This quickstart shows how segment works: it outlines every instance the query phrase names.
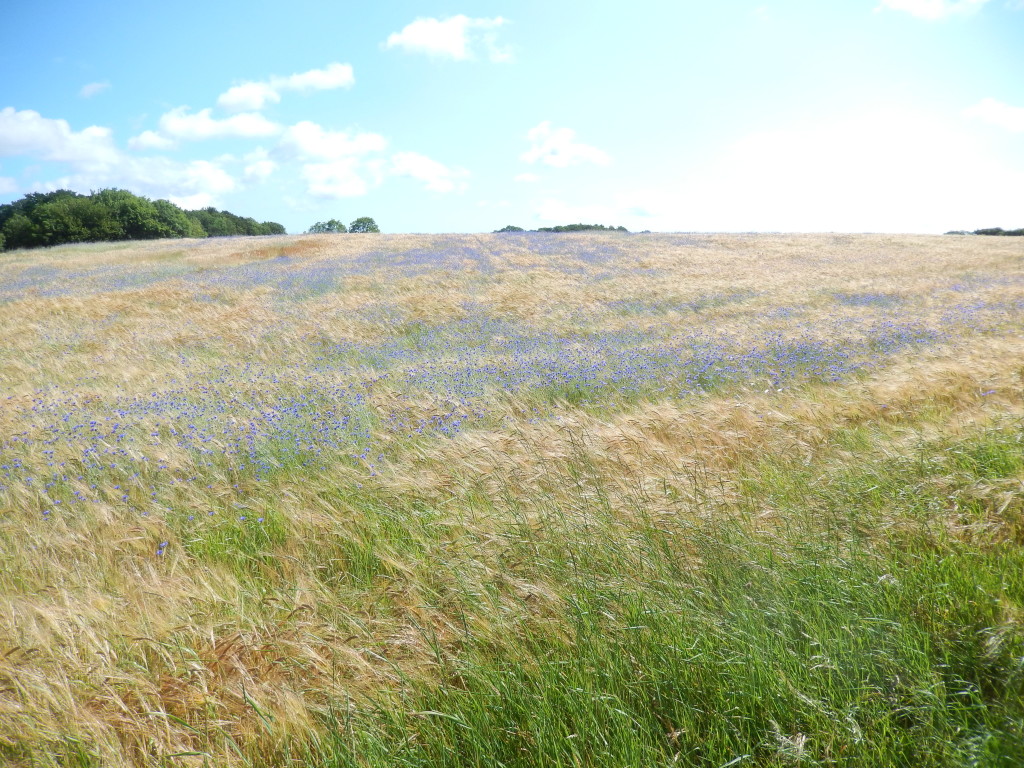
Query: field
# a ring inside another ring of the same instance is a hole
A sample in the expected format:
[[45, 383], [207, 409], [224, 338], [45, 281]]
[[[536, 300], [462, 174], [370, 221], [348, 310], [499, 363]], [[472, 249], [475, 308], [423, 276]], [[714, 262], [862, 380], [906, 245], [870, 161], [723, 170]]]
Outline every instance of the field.
[[1024, 238], [854, 235], [316, 235], [86, 245], [0, 254], [0, 764], [16, 766], [931, 766], [1020, 766], [1024, 757]]

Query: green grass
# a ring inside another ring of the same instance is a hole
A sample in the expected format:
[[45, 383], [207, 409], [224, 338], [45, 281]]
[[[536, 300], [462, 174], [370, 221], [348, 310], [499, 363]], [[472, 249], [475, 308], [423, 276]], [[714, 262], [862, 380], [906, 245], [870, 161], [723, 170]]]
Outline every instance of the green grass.
[[724, 547], [718, 537], [700, 542], [708, 564], [698, 577], [649, 583], [633, 589], [579, 591], [568, 600], [568, 637], [560, 640], [542, 631], [525, 631], [515, 644], [499, 649], [473, 649], [451, 665], [443, 684], [413, 690], [398, 707], [386, 706], [358, 717], [309, 755], [319, 765], [515, 766], [628, 765], [781, 765], [1020, 765], [1024, 758], [1022, 644], [999, 634], [1000, 602], [1024, 600], [1024, 561], [1019, 552], [995, 551], [984, 555], [950, 552], [878, 559], [837, 557], [809, 546], [793, 554], [758, 546]]
[[[288, 537], [285, 520], [275, 511], [263, 511], [258, 515], [249, 510], [215, 510], [213, 523], [201, 519], [197, 524], [193, 519], [195, 512], [184, 519], [178, 519], [173, 527], [178, 529], [178, 541], [187, 555], [200, 561], [226, 566], [236, 575], [252, 583], [252, 579], [263, 579], [271, 583], [278, 581], [273, 574], [280, 574], [280, 562], [274, 551], [284, 544]], [[199, 512], [198, 517], [209, 516], [209, 512]]]
[[[438, 658], [439, 680], [410, 685], [400, 697], [335, 711], [329, 735], [305, 746], [307, 764], [322, 766], [653, 766], [657, 765], [1016, 766], [1024, 763], [1024, 552], [995, 535], [973, 542], [932, 531], [918, 509], [937, 502], [922, 490], [944, 478], [949, 457], [972, 457], [958, 481], [961, 490], [998, 468], [1020, 469], [1019, 427], [922, 445], [912, 460], [885, 456], [841, 473], [836, 481], [812, 491], [805, 474], [769, 466], [745, 482], [745, 503], [800, 504], [782, 533], [754, 534], [742, 519], [614, 529], [599, 500], [584, 516], [553, 513], [538, 526], [508, 530], [510, 564], [532, 554], [531, 568], [564, 585], [563, 616], [554, 632], [550, 620], [524, 610], [511, 634], [503, 637], [465, 637], [461, 653]], [[859, 530], [881, 515], [918, 528], [916, 535], [871, 542]], [[580, 490], [594, 477], [579, 466]], [[946, 497], [947, 512], [954, 513], [959, 503]]]
[[[427, 678], [403, 677], [399, 688], [321, 710], [321, 730], [302, 738], [280, 737], [268, 752], [236, 744], [250, 766], [286, 765], [291, 758], [318, 768], [381, 766], [842, 766], [1007, 767], [1024, 765], [1024, 552], [1017, 542], [1020, 510], [983, 493], [1018, 479], [1024, 464], [1020, 424], [1012, 424], [927, 440], [895, 453], [883, 433], [863, 427], [843, 428], [814, 456], [770, 454], [733, 477], [740, 494], [709, 514], [680, 503], [671, 515], [653, 514], [653, 499], [638, 490], [626, 521], [582, 446], [544, 477], [529, 496], [471, 494], [452, 501], [501, 524], [494, 533], [503, 543], [487, 578], [472, 574], [472, 557], [452, 548], [468, 532], [448, 530], [431, 503], [378, 490], [341, 488], [322, 492], [337, 525], [302, 543], [303, 557], [322, 582], [346, 590], [373, 590], [402, 579], [417, 584], [422, 600], [449, 615], [461, 614], [461, 637], [441, 641], [429, 625], [419, 629], [437, 657]], [[190, 557], [222, 564], [271, 593], [287, 579], [272, 553], [287, 541], [284, 518], [270, 512], [260, 523], [220, 511], [219, 522], [190, 530], [188, 520], [178, 520], [178, 534]], [[527, 596], [510, 602], [505, 578], [555, 585], [557, 611], [536, 609]], [[101, 765], [81, 742], [64, 741], [57, 765]], [[701, 472], [679, 478], [699, 500], [715, 496]], [[774, 523], [757, 523], [757, 511], [772, 508]], [[838, 462], [836, 452], [853, 449], [858, 461]], [[32, 753], [5, 745], [7, 758]], [[274, 737], [274, 721], [265, 718], [266, 735]]]

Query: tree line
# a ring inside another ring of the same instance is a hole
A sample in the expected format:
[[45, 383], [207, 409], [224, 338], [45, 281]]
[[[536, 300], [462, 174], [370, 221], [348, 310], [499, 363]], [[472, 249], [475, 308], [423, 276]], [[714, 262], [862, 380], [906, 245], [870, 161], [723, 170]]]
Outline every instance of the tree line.
[[950, 235], [967, 235], [971, 234], [976, 235], [999, 236], [1024, 236], [1024, 228], [1012, 230], [1005, 230], [999, 227], [977, 229], [972, 232], [961, 230], [951, 231], [944, 233]]
[[0, 250], [52, 246], [66, 243], [171, 238], [196, 238], [220, 236], [286, 234], [285, 227], [275, 222], [261, 222], [211, 207], [195, 210], [184, 210], [168, 200], [151, 200], [124, 190], [111, 188], [85, 195], [68, 190], [27, 194], [19, 200], [0, 206]]
[[[606, 226], [599, 224], [586, 224], [578, 223], [576, 224], [561, 225], [550, 227], [543, 227], [531, 231], [542, 232], [570, 232], [593, 231], [604, 231], [629, 232], [624, 226]], [[508, 225], [494, 232], [496, 233], [521, 232], [527, 231], [520, 227], [513, 225]]]

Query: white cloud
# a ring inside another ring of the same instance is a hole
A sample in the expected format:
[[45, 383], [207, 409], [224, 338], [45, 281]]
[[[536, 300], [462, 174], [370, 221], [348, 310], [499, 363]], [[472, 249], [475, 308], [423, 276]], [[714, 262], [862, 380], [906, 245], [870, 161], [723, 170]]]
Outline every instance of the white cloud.
[[209, 108], [190, 115], [188, 107], [181, 106], [162, 115], [159, 121], [161, 135], [167, 138], [189, 140], [200, 140], [225, 137], [253, 138], [274, 135], [282, 131], [281, 126], [268, 120], [258, 113], [240, 113], [224, 119], [213, 118]]
[[0, 195], [5, 195], [14, 194], [18, 189], [18, 184], [14, 178], [0, 176]]
[[509, 22], [502, 17], [488, 18], [470, 18], [464, 15], [459, 15], [446, 19], [418, 18], [398, 32], [390, 35], [385, 44], [386, 49], [400, 48], [408, 52], [421, 53], [436, 57], [460, 61], [477, 58], [474, 49], [485, 48], [489, 60], [498, 62], [511, 60], [509, 50], [498, 47], [494, 30]]
[[424, 182], [426, 189], [438, 192], [462, 191], [468, 186], [462, 179], [469, 175], [468, 171], [461, 169], [451, 169], [441, 163], [421, 154], [413, 152], [400, 152], [391, 157], [391, 174], [401, 176], [408, 176]]
[[540, 180], [540, 176], [532, 173], [522, 173], [514, 176], [514, 181], [524, 183], [534, 183]]
[[274, 76], [265, 81], [249, 81], [233, 87], [218, 97], [217, 105], [230, 111], [260, 110], [270, 103], [278, 103], [281, 98], [281, 92], [288, 90], [295, 91], [328, 90], [352, 86], [355, 82], [353, 68], [349, 64], [332, 63], [323, 69], [315, 69], [285, 77]]
[[217, 105], [230, 111], [256, 111], [262, 109], [269, 103], [279, 103], [281, 98], [279, 92], [268, 83], [264, 82], [248, 82], [233, 87], [218, 97]]
[[544, 121], [529, 131], [527, 137], [531, 143], [531, 148], [521, 155], [521, 159], [528, 163], [541, 162], [548, 165], [561, 168], [576, 164], [587, 163], [606, 165], [610, 163], [610, 158], [605, 152], [595, 147], [577, 142], [573, 130], [566, 128], [554, 129], [549, 121]]
[[876, 10], [884, 8], [906, 12], [916, 17], [933, 20], [945, 18], [954, 15], [972, 13], [976, 11], [989, 0], [881, 0], [881, 4]]
[[359, 162], [357, 158], [349, 157], [331, 162], [306, 164], [302, 169], [302, 177], [307, 181], [307, 191], [315, 197], [330, 198], [352, 197], [364, 195], [368, 190], [368, 184], [358, 171]]
[[284, 129], [276, 145], [268, 152], [260, 148], [245, 156], [244, 174], [247, 180], [261, 180], [283, 168], [298, 167], [299, 176], [305, 181], [307, 193], [315, 197], [326, 198], [350, 197], [366, 194], [370, 187], [382, 183], [386, 175], [383, 158], [372, 156], [387, 149], [388, 140], [376, 133], [328, 130], [310, 121], [302, 121]]
[[147, 130], [137, 136], [129, 138], [128, 142], [128, 146], [133, 149], [141, 150], [150, 149], [167, 149], [175, 146], [175, 142], [151, 130]]
[[271, 84], [280, 89], [301, 91], [310, 90], [328, 90], [351, 86], [355, 83], [353, 69], [349, 64], [331, 63], [326, 69], [316, 69], [284, 78], [271, 78]]
[[106, 167], [76, 173], [33, 186], [42, 189], [66, 188], [85, 193], [95, 189], [110, 187], [126, 188], [136, 193], [156, 198], [165, 198], [183, 206], [182, 200], [189, 201], [190, 205], [182, 207], [203, 207], [214, 204], [226, 193], [233, 191], [237, 185], [235, 179], [216, 163], [200, 160], [181, 162], [162, 157], [141, 158], [123, 155], [116, 162]]
[[108, 82], [93, 82], [82, 87], [79, 92], [80, 97], [85, 98], [91, 98], [110, 88], [112, 85]]
[[601, 193], [535, 201], [534, 212], [540, 222], [561, 224], [581, 221], [625, 226], [631, 230], [905, 232], [933, 233], [998, 225], [1012, 228], [1020, 219], [1019, 190], [1024, 188], [1024, 166], [998, 154], [984, 134], [967, 132], [963, 123], [898, 107], [795, 124], [749, 134], [675, 180], [656, 187], [641, 189], [622, 188], [613, 196]]
[[184, 163], [157, 157], [136, 157], [125, 154], [114, 146], [111, 132], [107, 127], [91, 126], [80, 131], [73, 131], [65, 120], [45, 118], [31, 110], [17, 111], [12, 108], [0, 109], [0, 156], [27, 155], [41, 160], [68, 163], [73, 173], [53, 181], [33, 184], [35, 188], [67, 188], [82, 192], [112, 186], [128, 188], [141, 194], [161, 197], [204, 194], [209, 200], [236, 187], [234, 179], [217, 164], [200, 160]]
[[386, 149], [387, 141], [384, 137], [373, 133], [361, 133], [355, 134], [345, 131], [330, 131], [311, 121], [301, 121], [285, 130], [279, 145], [279, 151], [285, 154], [308, 158], [335, 160], [355, 156], [364, 155]]
[[45, 118], [35, 111], [29, 110], [16, 111], [12, 106], [0, 109], [0, 156], [30, 155], [44, 160], [70, 163], [81, 169], [107, 165], [116, 161], [119, 154], [113, 142], [111, 129], [93, 125], [77, 132], [72, 130], [66, 120]]
[[964, 115], [1005, 129], [1012, 132], [1024, 132], [1024, 108], [1012, 106], [998, 101], [992, 98], [986, 98], [964, 111]]
[[214, 163], [208, 161], [196, 160], [183, 165], [177, 164], [161, 164], [161, 171], [160, 186], [175, 186], [185, 190], [193, 190], [212, 195], [218, 195], [229, 192], [235, 189], [236, 183], [233, 177]]
[[309, 121], [302, 121], [286, 129], [273, 154], [284, 161], [296, 159], [320, 161], [302, 165], [301, 175], [307, 184], [307, 192], [315, 197], [332, 198], [360, 196], [369, 190], [368, 174], [378, 184], [382, 177], [379, 160], [371, 160], [366, 157], [386, 149], [388, 141], [378, 134], [326, 130], [319, 125]]
[[216, 207], [217, 199], [214, 195], [203, 192], [184, 195], [171, 195], [166, 199], [183, 209], [188, 210], [196, 210], [211, 207]]
[[[1019, 220], [1019, 190], [1024, 187], [1024, 168], [1007, 167], [1005, 158], [995, 157], [987, 142], [935, 117], [900, 108], [884, 110], [750, 134], [671, 187], [619, 199], [623, 218], [611, 217], [629, 228], [726, 231], [942, 232], [953, 229], [970, 229]], [[630, 218], [630, 208], [650, 211], [651, 218]]]

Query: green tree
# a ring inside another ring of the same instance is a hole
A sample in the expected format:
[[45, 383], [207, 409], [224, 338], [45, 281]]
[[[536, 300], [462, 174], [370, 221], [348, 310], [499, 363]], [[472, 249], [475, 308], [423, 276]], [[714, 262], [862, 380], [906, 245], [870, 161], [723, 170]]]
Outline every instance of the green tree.
[[111, 216], [117, 223], [120, 231], [114, 236], [100, 239], [125, 239], [132, 240], [153, 239], [170, 236], [172, 232], [159, 221], [156, 209], [151, 201], [144, 197], [137, 196], [126, 190], [112, 188], [93, 193], [91, 199], [106, 208]]
[[167, 200], [152, 201], [122, 189], [104, 189], [86, 196], [65, 189], [46, 193], [29, 193], [19, 200], [0, 206], [0, 234], [7, 249], [47, 246], [70, 242], [101, 241], [174, 237], [202, 237], [220, 235], [260, 235], [285, 234], [285, 228], [277, 222], [261, 222], [210, 207], [199, 211], [184, 211]]
[[1001, 236], [1024, 236], [1024, 228], [1013, 230], [1005, 230], [999, 227], [974, 230], [973, 234], [978, 235]]
[[311, 226], [307, 232], [309, 234], [336, 233], [346, 233], [348, 230], [343, 222], [333, 218], [325, 222], [318, 222]]
[[21, 212], [16, 212], [5, 222], [2, 230], [5, 240], [5, 248], [10, 249], [36, 247], [43, 244], [37, 238], [32, 222], [28, 216]]
[[105, 241], [123, 239], [124, 233], [122, 226], [107, 206], [91, 197], [76, 195], [72, 197], [64, 197], [44, 203], [34, 208], [31, 215], [34, 238], [38, 245], [49, 246], [65, 243]]
[[156, 218], [167, 232], [169, 237], [196, 238], [202, 238], [208, 236], [197, 220], [191, 218], [180, 208], [169, 201], [161, 199], [153, 202]]
[[279, 223], [267, 221], [259, 225], [262, 231], [261, 233], [267, 235], [282, 235], [287, 234], [285, 227]]
[[8, 204], [0, 205], [0, 229], [5, 235], [5, 241], [7, 249], [37, 247], [46, 244], [41, 233], [36, 230], [34, 216], [35, 209], [44, 204], [66, 198], [72, 198], [80, 196], [72, 191], [64, 189], [43, 193], [28, 193], [23, 198]]
[[514, 225], [507, 225], [499, 230], [495, 230], [495, 233], [524, 232], [525, 230], [522, 228]]
[[361, 217], [354, 220], [349, 226], [349, 232], [354, 233], [379, 233], [380, 229], [372, 217]]
[[200, 210], [185, 212], [189, 217], [199, 222], [209, 236], [223, 236], [285, 234], [285, 227], [275, 222], [258, 222], [248, 217], [241, 217], [227, 211], [219, 211], [211, 206]]
[[214, 207], [207, 208], [186, 212], [188, 216], [198, 222], [208, 236], [226, 236], [238, 234], [232, 221]]

